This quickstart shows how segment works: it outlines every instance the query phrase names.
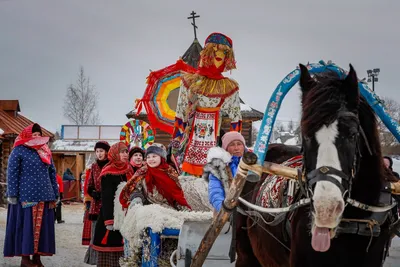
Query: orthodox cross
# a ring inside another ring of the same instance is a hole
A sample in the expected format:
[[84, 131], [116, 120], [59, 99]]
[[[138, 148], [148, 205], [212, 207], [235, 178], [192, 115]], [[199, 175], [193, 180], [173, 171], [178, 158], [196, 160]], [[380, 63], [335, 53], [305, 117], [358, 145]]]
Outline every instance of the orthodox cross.
[[191, 23], [194, 29], [194, 33], [195, 39], [197, 39], [197, 35], [196, 30], [198, 28], [195, 23], [195, 19], [201, 17], [198, 15], [196, 15], [196, 12], [192, 11], [190, 15], [192, 16], [187, 18], [190, 19], [191, 19], [194, 21]]

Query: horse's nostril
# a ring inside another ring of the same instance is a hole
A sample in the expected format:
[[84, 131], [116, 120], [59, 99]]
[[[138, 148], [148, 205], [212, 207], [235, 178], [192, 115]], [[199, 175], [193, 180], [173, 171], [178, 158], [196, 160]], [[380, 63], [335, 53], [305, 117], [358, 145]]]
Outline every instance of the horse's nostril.
[[344, 206], [343, 201], [339, 201], [335, 209], [335, 214], [341, 214], [343, 212], [344, 208]]

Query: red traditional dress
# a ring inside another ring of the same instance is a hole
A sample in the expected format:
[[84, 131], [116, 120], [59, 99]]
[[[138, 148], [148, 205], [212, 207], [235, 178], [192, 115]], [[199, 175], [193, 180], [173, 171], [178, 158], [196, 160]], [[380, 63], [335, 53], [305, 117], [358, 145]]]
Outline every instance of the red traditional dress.
[[108, 153], [108, 158], [110, 162], [103, 168], [100, 175], [102, 203], [100, 211], [95, 228], [92, 248], [98, 252], [97, 267], [115, 267], [119, 266], [119, 258], [123, 256], [123, 238], [118, 230], [111, 230], [106, 228], [114, 225], [114, 200], [118, 185], [122, 182], [126, 182], [133, 174], [133, 170], [129, 163], [121, 160], [119, 153], [127, 148], [124, 143], [120, 142], [112, 145]]

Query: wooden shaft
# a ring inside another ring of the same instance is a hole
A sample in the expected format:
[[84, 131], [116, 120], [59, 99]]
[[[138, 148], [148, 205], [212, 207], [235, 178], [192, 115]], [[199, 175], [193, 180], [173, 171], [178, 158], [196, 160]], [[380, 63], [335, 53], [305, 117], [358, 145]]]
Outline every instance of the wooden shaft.
[[399, 182], [391, 183], [391, 190], [392, 194], [396, 195], [400, 195], [400, 180]]
[[[291, 179], [298, 179], [298, 173], [296, 168], [293, 168], [274, 163], [268, 162], [264, 162], [263, 166], [257, 165], [243, 165], [243, 167], [250, 171], [252, 171], [256, 173], [261, 176], [263, 174], [261, 173], [265, 173], [282, 176]], [[303, 179], [304, 181], [304, 176]]]
[[[219, 235], [226, 222], [229, 220], [232, 210], [236, 207], [238, 200], [243, 188], [245, 183], [248, 170], [245, 166], [250, 166], [255, 164], [257, 160], [257, 156], [251, 152], [246, 152], [242, 158], [239, 164], [238, 170], [234, 178], [224, 201], [224, 206], [227, 208], [222, 207], [217, 216], [213, 221], [210, 226], [202, 240], [190, 266], [193, 267], [199, 267], [203, 266], [208, 254], [212, 247], [216, 239]], [[232, 229], [232, 231], [236, 231], [236, 229]]]

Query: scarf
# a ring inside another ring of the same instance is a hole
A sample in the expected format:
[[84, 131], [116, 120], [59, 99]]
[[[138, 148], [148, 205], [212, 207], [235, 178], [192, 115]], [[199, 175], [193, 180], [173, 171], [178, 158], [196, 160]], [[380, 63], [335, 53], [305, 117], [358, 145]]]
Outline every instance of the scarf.
[[153, 168], [149, 166], [147, 168], [147, 172], [145, 178], [147, 189], [151, 192], [153, 192], [153, 188], [156, 187], [158, 192], [166, 199], [171, 206], [174, 206], [175, 202], [183, 206], [190, 207], [185, 198], [181, 187], [178, 180], [178, 175], [174, 168], [167, 164], [164, 158], [161, 158], [161, 164], [157, 167]]
[[29, 147], [35, 150], [38, 154], [42, 162], [49, 165], [51, 164], [52, 155], [50, 149], [47, 144], [49, 140], [49, 137], [34, 137], [32, 136], [32, 132], [33, 124], [24, 129], [17, 137], [14, 144], [13, 148], [23, 145], [27, 147]]
[[222, 64], [218, 69], [214, 64], [212, 65], [207, 67], [201, 66], [198, 67], [197, 74], [207, 77], [211, 79], [220, 80], [225, 78], [222, 74], [225, 68], [225, 64]]
[[121, 142], [119, 142], [113, 145], [112, 145], [108, 153], [108, 158], [109, 162], [104, 166], [100, 174], [101, 178], [102, 177], [108, 174], [117, 175], [127, 174], [126, 175], [127, 179], [128, 178], [132, 177], [133, 173], [132, 169], [128, 161], [126, 162], [122, 161], [119, 154], [121, 150], [127, 149], [126, 145]]

